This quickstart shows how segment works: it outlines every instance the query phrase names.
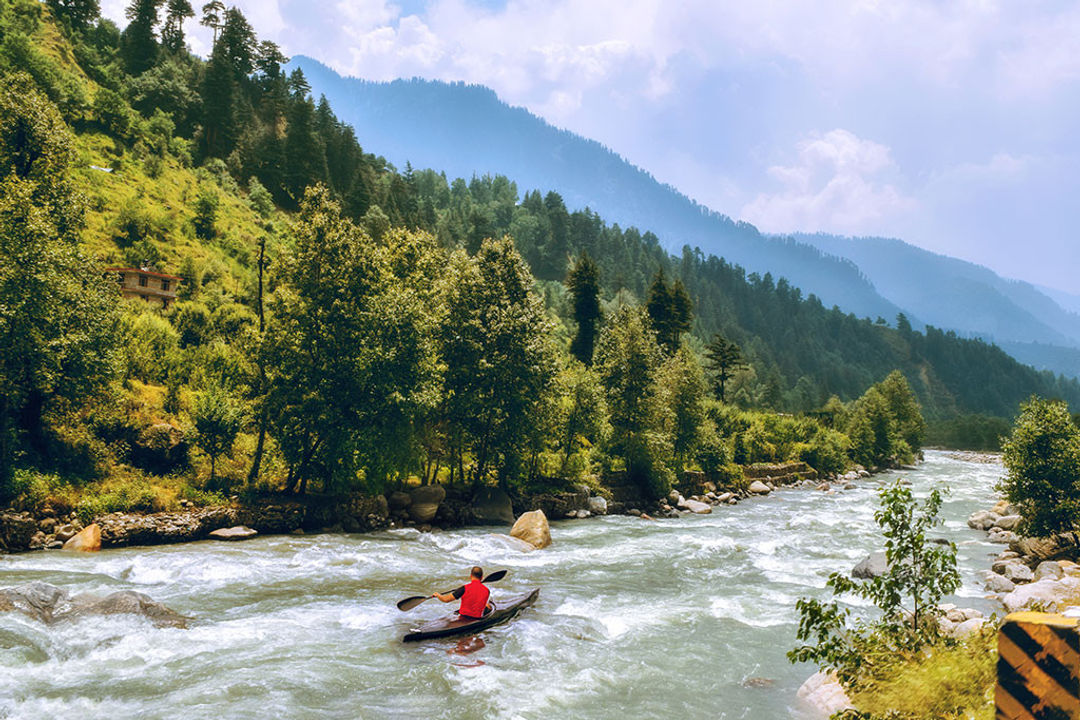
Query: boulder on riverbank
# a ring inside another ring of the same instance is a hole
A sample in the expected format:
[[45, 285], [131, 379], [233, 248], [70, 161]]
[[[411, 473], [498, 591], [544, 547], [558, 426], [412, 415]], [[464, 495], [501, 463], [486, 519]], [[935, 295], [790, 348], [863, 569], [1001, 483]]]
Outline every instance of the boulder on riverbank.
[[473, 516], [476, 522], [483, 524], [511, 525], [515, 522], [511, 498], [503, 491], [496, 487], [482, 487], [473, 498], [471, 504]]
[[755, 480], [748, 486], [748, 491], [752, 494], [768, 494], [772, 491], [770, 487], [760, 480]]
[[428, 485], [415, 488], [410, 492], [411, 502], [408, 508], [409, 518], [418, 523], [430, 523], [434, 518], [441, 504], [446, 497], [446, 490], [441, 485]]
[[35, 520], [29, 513], [9, 511], [0, 512], [0, 550], [8, 550], [13, 551], [27, 549], [38, 528]]
[[806, 680], [797, 691], [797, 696], [811, 717], [818, 718], [824, 720], [841, 711], [854, 708], [842, 685], [834, 675], [819, 671]]
[[209, 533], [209, 537], [212, 539], [228, 541], [238, 541], [250, 539], [256, 537], [258, 534], [257, 530], [241, 525], [232, 527], [218, 529]]
[[0, 589], [0, 612], [16, 611], [41, 622], [49, 624], [63, 620], [92, 616], [127, 614], [145, 617], [158, 627], [186, 627], [186, 619], [166, 606], [143, 594], [131, 591], [120, 591], [101, 597], [90, 595], [69, 596], [67, 591], [44, 582], [37, 581], [19, 586]]
[[63, 546], [63, 550], [86, 552], [96, 552], [101, 550], [102, 535], [100, 526], [95, 523], [88, 526], [66, 541]]
[[538, 550], [551, 545], [550, 527], [546, 516], [542, 510], [534, 510], [522, 514], [513, 525], [509, 535], [527, 542]]

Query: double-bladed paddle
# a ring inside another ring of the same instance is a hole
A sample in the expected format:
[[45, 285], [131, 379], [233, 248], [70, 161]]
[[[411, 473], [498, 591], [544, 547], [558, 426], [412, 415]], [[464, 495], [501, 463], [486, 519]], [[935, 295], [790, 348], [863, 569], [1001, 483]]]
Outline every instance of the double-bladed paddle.
[[[412, 596], [399, 601], [397, 604], [398, 609], [402, 611], [407, 611], [414, 608], [428, 599], [434, 596], [432, 594], [427, 596]], [[507, 570], [500, 570], [491, 573], [481, 580], [484, 583], [496, 582], [502, 579], [507, 574]]]

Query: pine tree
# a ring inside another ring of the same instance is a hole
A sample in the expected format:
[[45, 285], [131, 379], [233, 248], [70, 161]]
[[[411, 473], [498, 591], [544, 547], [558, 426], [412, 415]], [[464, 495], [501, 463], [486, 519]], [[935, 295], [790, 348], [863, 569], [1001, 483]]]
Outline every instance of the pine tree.
[[130, 21], [122, 35], [122, 55], [128, 72], [133, 75], [139, 75], [154, 66], [157, 57], [158, 47], [155, 31], [159, 21], [158, 12], [165, 0], [135, 0], [125, 9], [125, 17]]
[[47, 0], [47, 4], [53, 11], [56, 17], [68, 23], [70, 27], [78, 29], [87, 27], [100, 16], [100, 6], [98, 0]]
[[213, 43], [216, 45], [218, 34], [222, 26], [225, 10], [225, 4], [219, 0], [212, 0], [202, 6], [203, 15], [199, 24], [213, 29]]
[[184, 48], [185, 35], [183, 29], [183, 23], [188, 18], [194, 17], [195, 14], [189, 0], [168, 0], [166, 19], [161, 32], [162, 45], [171, 53], [180, 53]]
[[722, 402], [726, 402], [725, 391], [726, 383], [735, 371], [747, 367], [738, 345], [727, 339], [718, 332], [706, 348], [706, 355], [709, 369], [714, 373], [714, 391], [717, 398]]
[[594, 261], [587, 253], [583, 252], [567, 276], [566, 284], [573, 298], [573, 311], [574, 319], [577, 324], [577, 331], [571, 343], [570, 352], [587, 367], [592, 365], [594, 348], [599, 329], [599, 325], [602, 321], [602, 312], [599, 301], [600, 286], [599, 269]]

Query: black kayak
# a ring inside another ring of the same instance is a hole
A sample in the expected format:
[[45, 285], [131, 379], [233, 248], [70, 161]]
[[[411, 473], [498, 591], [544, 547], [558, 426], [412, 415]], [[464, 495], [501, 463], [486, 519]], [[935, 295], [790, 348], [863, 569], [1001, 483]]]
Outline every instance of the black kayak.
[[448, 619], [442, 619], [426, 623], [414, 629], [404, 636], [403, 641], [408, 642], [472, 634], [509, 620], [518, 614], [521, 610], [534, 604], [539, 594], [539, 587], [526, 594], [506, 599], [500, 603], [490, 612], [482, 618], [465, 618], [455, 615]]

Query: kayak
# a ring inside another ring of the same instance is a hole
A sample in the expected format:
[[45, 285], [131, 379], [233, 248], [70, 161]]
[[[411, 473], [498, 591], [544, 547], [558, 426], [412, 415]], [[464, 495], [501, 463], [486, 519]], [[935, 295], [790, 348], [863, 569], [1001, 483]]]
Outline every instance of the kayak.
[[509, 598], [495, 605], [493, 610], [481, 618], [466, 618], [455, 615], [450, 618], [432, 621], [413, 629], [403, 637], [403, 642], [409, 642], [471, 634], [478, 632], [509, 620], [516, 616], [521, 610], [534, 604], [539, 594], [539, 587], [526, 594]]

